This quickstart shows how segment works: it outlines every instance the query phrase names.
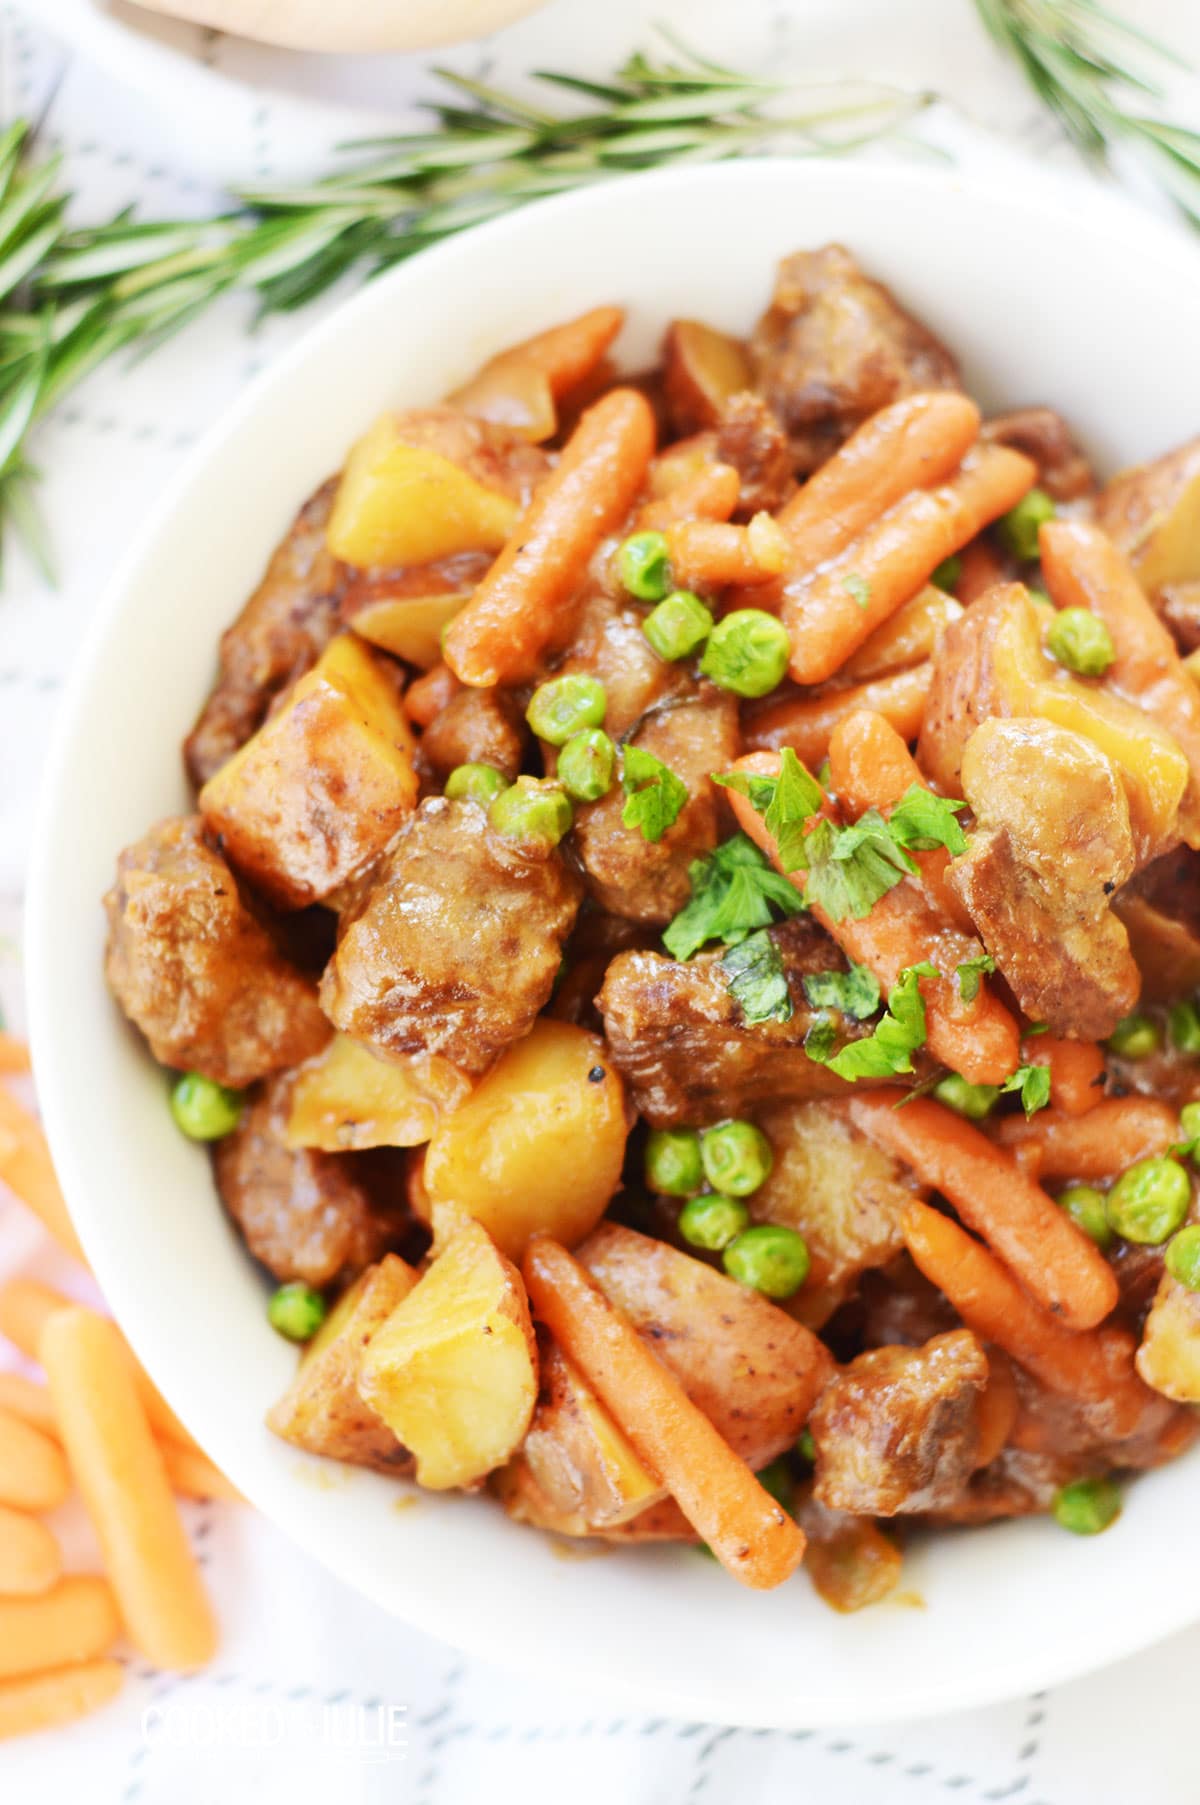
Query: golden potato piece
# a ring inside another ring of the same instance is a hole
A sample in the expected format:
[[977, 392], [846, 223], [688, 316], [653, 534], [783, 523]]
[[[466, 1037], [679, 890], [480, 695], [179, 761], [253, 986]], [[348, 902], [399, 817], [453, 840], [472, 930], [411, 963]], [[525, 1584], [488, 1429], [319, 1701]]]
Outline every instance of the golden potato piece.
[[309, 1452], [393, 1474], [412, 1473], [412, 1456], [378, 1414], [364, 1402], [357, 1388], [358, 1367], [370, 1338], [417, 1283], [417, 1273], [397, 1255], [389, 1254], [365, 1271], [341, 1297], [305, 1351], [293, 1383], [267, 1414], [267, 1424], [278, 1436]]
[[717, 425], [723, 403], [736, 393], [751, 387], [753, 379], [749, 357], [743, 343], [701, 322], [685, 319], [674, 321], [667, 330], [663, 345], [663, 385], [669, 412], [679, 435]]
[[932, 584], [928, 584], [878, 627], [840, 669], [837, 680], [858, 683], [912, 667], [932, 657], [946, 628], [962, 617], [963, 609], [955, 599]]
[[1151, 462], [1120, 473], [1106, 485], [1097, 502], [1097, 522], [1127, 556], [1143, 587], [1152, 595], [1164, 586], [1200, 581], [1200, 437]]
[[459, 552], [478, 549], [496, 551], [505, 543], [518, 517], [519, 507], [512, 497], [482, 484], [465, 467], [428, 445], [407, 442], [402, 421], [385, 414], [350, 449], [327, 530], [327, 544], [336, 557], [360, 567], [424, 564]]
[[471, 596], [470, 588], [429, 594], [382, 597], [369, 603], [354, 614], [351, 623], [354, 631], [377, 647], [423, 670], [428, 670], [440, 660], [441, 633]]
[[661, 1484], [640, 1460], [626, 1436], [583, 1377], [556, 1345], [547, 1342], [541, 1349], [541, 1392], [522, 1450], [523, 1459], [548, 1505], [562, 1515], [577, 1516], [594, 1529], [626, 1522], [666, 1494]]
[[665, 1496], [622, 1523], [598, 1528], [581, 1515], [561, 1511], [554, 1506], [540, 1488], [523, 1455], [518, 1455], [492, 1478], [491, 1488], [511, 1520], [560, 1536], [626, 1545], [648, 1542], [698, 1543], [699, 1538], [673, 1498]]
[[375, 858], [416, 805], [418, 782], [413, 760], [414, 740], [397, 695], [386, 674], [361, 640], [345, 633], [332, 640], [314, 668], [297, 682], [286, 702], [204, 786], [198, 803], [209, 832], [218, 838], [229, 860], [279, 907], [298, 908], [329, 898]]
[[509, 1048], [454, 1113], [443, 1120], [430, 1141], [423, 1176], [438, 1226], [438, 1203], [453, 1206], [482, 1223], [505, 1254], [519, 1261], [531, 1234], [544, 1231], [570, 1248], [595, 1226], [619, 1184], [628, 1126], [622, 1082], [603, 1040], [572, 1024], [540, 1017], [529, 1034]]
[[1170, 1399], [1187, 1404], [1200, 1404], [1200, 1294], [1187, 1289], [1168, 1273], [1164, 1273], [1143, 1330], [1143, 1339], [1136, 1357], [1137, 1370], [1144, 1382]]
[[536, 1346], [522, 1279], [479, 1223], [466, 1222], [372, 1337], [360, 1366], [358, 1384], [363, 1401], [378, 1413], [415, 1457], [417, 1482], [434, 1491], [473, 1485], [511, 1457], [528, 1429], [538, 1392]]
[[452, 1112], [470, 1092], [471, 1081], [439, 1055], [417, 1055], [387, 1061], [345, 1034], [336, 1034], [321, 1053], [300, 1066], [294, 1075], [285, 1140], [290, 1148], [317, 1148], [327, 1152], [358, 1151], [382, 1146], [409, 1147], [428, 1142], [443, 1115]]

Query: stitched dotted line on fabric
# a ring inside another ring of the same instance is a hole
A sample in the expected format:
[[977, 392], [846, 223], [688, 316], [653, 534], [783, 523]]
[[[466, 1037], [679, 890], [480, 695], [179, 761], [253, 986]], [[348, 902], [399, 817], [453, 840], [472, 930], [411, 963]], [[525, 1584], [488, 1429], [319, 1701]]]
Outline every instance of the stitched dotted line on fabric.
[[198, 433], [189, 429], [171, 430], [164, 425], [146, 422], [132, 423], [110, 414], [94, 415], [75, 405], [56, 410], [52, 423], [70, 426], [80, 426], [101, 436], [118, 432], [128, 435], [134, 442], [146, 444], [159, 439], [171, 450], [186, 450], [196, 443]]
[[61, 688], [64, 680], [61, 675], [51, 673], [33, 674], [19, 667], [13, 666], [0, 668], [0, 689], [21, 685], [42, 693], [51, 693]]
[[[430, 1739], [427, 1762], [417, 1779], [413, 1805], [432, 1805], [435, 1788], [441, 1768], [441, 1758], [450, 1736], [445, 1732]], [[461, 1683], [465, 1670], [465, 1663], [458, 1658], [447, 1673], [442, 1683], [443, 1698], [439, 1705], [413, 1720], [413, 1729], [428, 1729], [450, 1715], [453, 1696]]]

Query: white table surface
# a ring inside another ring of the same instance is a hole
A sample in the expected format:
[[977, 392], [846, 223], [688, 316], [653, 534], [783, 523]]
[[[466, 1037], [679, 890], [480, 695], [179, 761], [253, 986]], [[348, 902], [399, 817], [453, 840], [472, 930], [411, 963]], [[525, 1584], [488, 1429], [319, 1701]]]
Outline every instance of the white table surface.
[[[872, 1732], [752, 1733], [637, 1716], [548, 1682], [535, 1689], [398, 1625], [328, 1578], [263, 1521], [231, 1507], [194, 1506], [188, 1517], [220, 1609], [224, 1647], [211, 1671], [186, 1681], [151, 1675], [134, 1659], [123, 1698], [89, 1724], [0, 1748], [0, 1801], [91, 1799], [102, 1805], [329, 1805], [383, 1800], [438, 1805], [478, 1795], [530, 1805], [680, 1805], [800, 1799], [823, 1805], [926, 1805], [950, 1799], [1044, 1805], [1196, 1805], [1200, 1784], [1193, 1720], [1200, 1628], [1099, 1676], [981, 1712]], [[18, 551], [7, 555], [0, 597], [0, 992], [10, 1023], [20, 1026], [20, 899], [40, 769], [63, 679], [94, 599], [146, 507], [198, 437], [257, 369], [311, 320], [271, 320], [251, 335], [249, 304], [233, 299], [146, 362], [96, 375], [37, 435], [34, 451], [58, 558], [58, 587], [48, 590]], [[708, 54], [805, 80], [853, 73], [951, 93], [990, 140], [939, 109], [927, 133], [976, 165], [1031, 153], [1069, 167], [1072, 160], [1017, 78], [996, 59], [965, 0], [559, 0], [519, 26], [445, 60], [510, 81], [537, 63], [600, 74], [666, 19]], [[430, 90], [420, 58], [285, 76], [271, 58], [218, 39], [191, 37], [209, 65], [259, 87], [227, 86], [229, 141], [216, 147], [162, 93], [138, 95], [135, 58], [117, 71], [43, 28], [89, 0], [32, 0], [28, 10], [0, 4], [0, 107], [45, 116], [44, 141], [62, 148], [79, 218], [100, 218], [131, 201], [146, 215], [211, 210], [234, 144], [253, 147], [248, 179], [274, 178], [296, 166], [298, 120], [317, 163], [330, 118], [314, 123], [298, 93], [403, 115], [405, 102]], [[0, 1195], [0, 1277], [19, 1270], [73, 1284], [20, 1206]], [[1200, 61], [1200, 8], [1173, 0], [1138, 0], [1137, 19]], [[88, 1526], [68, 1511], [60, 1528], [79, 1565], [90, 1559]], [[1015, 1595], [1012, 1604], [1038, 1636], [1038, 1598]], [[1181, 85], [1182, 105], [1200, 122], [1194, 89]], [[586, 1635], [587, 1625], [564, 1622], [563, 1636]]]

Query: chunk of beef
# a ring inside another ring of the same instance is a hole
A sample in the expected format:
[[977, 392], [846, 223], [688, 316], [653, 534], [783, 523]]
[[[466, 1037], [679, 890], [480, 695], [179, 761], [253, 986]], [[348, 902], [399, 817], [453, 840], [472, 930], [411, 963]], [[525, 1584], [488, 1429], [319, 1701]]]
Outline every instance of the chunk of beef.
[[794, 1012], [789, 1022], [746, 1023], [716, 954], [700, 954], [683, 964], [652, 951], [621, 952], [610, 964], [598, 1000], [613, 1058], [631, 1088], [636, 1107], [652, 1126], [712, 1122], [775, 1102], [846, 1093], [846, 1083], [807, 1055], [803, 1043], [814, 1019], [800, 988], [803, 975], [840, 964], [838, 954], [814, 923], [801, 918], [772, 930], [790, 982]]
[[1040, 719], [1016, 719], [987, 721], [969, 741], [962, 765], [963, 791], [978, 820], [968, 851], [952, 863], [949, 874], [986, 947], [1029, 1019], [1047, 1022], [1052, 1031], [1087, 1039], [1104, 1039], [1138, 999], [1141, 983], [1125, 927], [1111, 910], [1110, 897], [1134, 870], [1135, 857], [1127, 797], [1111, 761], [1082, 736]]
[[692, 694], [695, 685], [684, 665], [662, 660], [650, 645], [643, 632], [644, 612], [604, 592], [595, 592], [584, 601], [573, 639], [559, 668], [562, 674], [582, 674], [595, 678], [604, 686], [606, 699], [605, 728], [614, 739], [624, 739], [648, 711], [667, 700]]
[[379, 1208], [365, 1180], [369, 1168], [367, 1155], [333, 1154], [287, 1146], [286, 1133], [292, 1080], [286, 1073], [268, 1082], [246, 1110], [236, 1130], [213, 1148], [214, 1173], [219, 1192], [250, 1253], [281, 1282], [300, 1281], [318, 1287], [350, 1280], [403, 1238], [408, 1224], [400, 1186], [395, 1187], [396, 1208]]
[[980, 434], [984, 440], [1010, 447], [1031, 458], [1038, 465], [1038, 483], [1057, 502], [1071, 502], [1092, 493], [1096, 483], [1089, 461], [1077, 444], [1067, 424], [1059, 414], [1049, 407], [1040, 406], [1021, 409], [986, 421]]
[[690, 897], [689, 864], [711, 852], [717, 844], [720, 798], [709, 774], [727, 769], [738, 753], [738, 715], [735, 697], [705, 682], [697, 686], [693, 700], [669, 702], [645, 716], [631, 742], [659, 759], [687, 788], [688, 798], [675, 822], [657, 842], [646, 839], [639, 827], [623, 825], [624, 792], [616, 783], [601, 800], [577, 809], [574, 842], [588, 881], [589, 893], [602, 908], [636, 922], [666, 924]]
[[907, 1253], [902, 1253], [885, 1268], [864, 1273], [860, 1289], [862, 1345], [869, 1348], [900, 1344], [915, 1347], [960, 1325], [957, 1314], [941, 1292], [920, 1271]]
[[997, 586], [971, 605], [960, 618], [948, 623], [932, 657], [933, 670], [919, 741], [918, 756], [922, 769], [938, 787], [953, 795], [961, 794], [961, 768], [964, 749], [975, 730], [988, 718], [1021, 712], [1025, 694], [1013, 679], [1007, 645], [1015, 631], [1023, 640], [1036, 629], [1025, 592], [1015, 585]]
[[1150, 1000], [1169, 1001], [1200, 987], [1200, 853], [1181, 845], [1142, 868], [1114, 899], [1114, 908], [1126, 926], [1143, 981], [1143, 994]]
[[808, 1420], [816, 1448], [815, 1495], [823, 1505], [855, 1514], [883, 1516], [926, 1511], [949, 1505], [961, 1494], [976, 1464], [979, 1445], [978, 1402], [989, 1378], [986, 1356], [970, 1330], [957, 1329], [916, 1348], [884, 1347], [862, 1354], [827, 1385]]
[[959, 1495], [930, 1513], [926, 1521], [943, 1524], [975, 1525], [1050, 1511], [1057, 1489], [1073, 1479], [1103, 1476], [1108, 1470], [1101, 1461], [1082, 1462], [1067, 1456], [1031, 1453], [1008, 1447], [991, 1463], [974, 1474]]
[[157, 1060], [173, 1068], [198, 1071], [219, 1083], [238, 1088], [311, 1056], [329, 1039], [329, 1026], [318, 1006], [315, 985], [281, 957], [265, 927], [246, 907], [229, 866], [204, 840], [199, 817], [165, 820], [120, 855], [116, 884], [104, 899], [109, 924], [105, 976], [124, 1013], [144, 1033]]
[[738, 470], [740, 489], [736, 518], [748, 519], [760, 510], [778, 511], [794, 488], [790, 448], [780, 421], [760, 395], [747, 389], [728, 398], [719, 414], [715, 452], [716, 460]]
[[819, 1596], [832, 1608], [845, 1615], [881, 1601], [893, 1591], [901, 1578], [903, 1554], [896, 1541], [870, 1520], [831, 1510], [819, 1502], [810, 1487], [796, 1514], [808, 1541], [804, 1568]]
[[549, 997], [579, 901], [580, 883], [556, 849], [541, 854], [491, 830], [484, 811], [473, 802], [430, 798], [400, 830], [379, 869], [377, 880], [343, 915], [337, 951], [322, 980], [321, 1001], [336, 1026], [383, 1054], [439, 1053], [466, 1072], [480, 1072], [527, 1030]]
[[337, 629], [346, 570], [326, 548], [325, 533], [339, 480], [331, 477], [305, 503], [272, 556], [261, 583], [220, 641], [218, 680], [184, 746], [185, 767], [194, 786], [201, 787], [262, 724], [274, 699], [312, 666]]
[[495, 767], [511, 780], [520, 772], [526, 737], [520, 703], [509, 691], [463, 688], [456, 693], [424, 732], [420, 744], [420, 762], [442, 782], [456, 766], [467, 763], [484, 763]]
[[805, 476], [823, 463], [866, 418], [887, 404], [917, 390], [960, 387], [956, 360], [927, 328], [905, 311], [886, 287], [866, 277], [849, 251], [834, 244], [788, 257], [780, 266], [772, 302], [756, 329], [750, 345], [759, 390], [788, 432], [795, 473]]

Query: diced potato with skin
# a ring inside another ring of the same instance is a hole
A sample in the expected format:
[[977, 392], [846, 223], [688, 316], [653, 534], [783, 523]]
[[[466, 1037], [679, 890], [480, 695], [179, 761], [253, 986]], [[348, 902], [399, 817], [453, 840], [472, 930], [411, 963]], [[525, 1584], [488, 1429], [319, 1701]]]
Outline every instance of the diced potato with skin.
[[678, 433], [688, 433], [717, 424], [722, 403], [735, 393], [751, 387], [753, 376], [745, 348], [738, 340], [696, 320], [676, 320], [668, 327], [663, 346], [663, 383], [668, 406]]
[[490, 1483], [510, 1519], [543, 1531], [575, 1539], [590, 1539], [621, 1545], [655, 1542], [697, 1543], [699, 1538], [673, 1498], [666, 1495], [624, 1522], [599, 1529], [581, 1515], [559, 1511], [543, 1493], [523, 1455], [516, 1456]]
[[218, 839], [229, 861], [276, 905], [291, 910], [329, 899], [378, 855], [417, 802], [418, 780], [414, 764], [415, 742], [392, 681], [362, 640], [344, 633], [333, 639], [312, 670], [298, 680], [284, 704], [204, 786], [198, 802], [207, 830]]
[[309, 1452], [391, 1474], [410, 1474], [413, 1466], [412, 1456], [378, 1414], [364, 1402], [356, 1386], [360, 1364], [370, 1339], [417, 1283], [418, 1274], [397, 1255], [389, 1254], [362, 1273], [339, 1300], [305, 1350], [293, 1384], [267, 1414], [267, 1425], [280, 1437]]
[[480, 1081], [471, 1095], [440, 1124], [429, 1145], [423, 1175], [436, 1229], [448, 1217], [439, 1215], [439, 1204], [481, 1222], [505, 1254], [519, 1260], [531, 1235], [543, 1231], [570, 1248], [595, 1226], [619, 1185], [629, 1124], [622, 1083], [602, 1039], [572, 1024], [540, 1017], [529, 1034], [510, 1047]]
[[892, 1158], [858, 1134], [840, 1110], [821, 1101], [777, 1107], [759, 1119], [775, 1153], [772, 1171], [762, 1187], [748, 1200], [754, 1220], [781, 1224], [801, 1232], [809, 1249], [812, 1264], [807, 1282], [787, 1305], [789, 1312], [811, 1328], [819, 1328], [850, 1293], [863, 1271], [887, 1264], [904, 1246], [899, 1217], [914, 1193], [901, 1179], [901, 1169]]
[[1179, 1403], [1200, 1405], [1200, 1293], [1188, 1290], [1168, 1273], [1164, 1273], [1143, 1329], [1143, 1339], [1135, 1360], [1138, 1373], [1147, 1385]]
[[1152, 595], [1165, 586], [1200, 581], [1200, 437], [1153, 461], [1118, 474], [1102, 491], [1097, 504], [1097, 522], [1127, 556], [1144, 589]]
[[665, 1495], [664, 1488], [638, 1457], [628, 1439], [581, 1374], [556, 1345], [547, 1341], [541, 1351], [539, 1400], [521, 1454], [548, 1505], [565, 1515], [578, 1516], [593, 1529], [625, 1522]]
[[474, 1485], [512, 1456], [529, 1428], [538, 1392], [537, 1352], [522, 1278], [479, 1223], [467, 1221], [370, 1339], [359, 1369], [358, 1386], [364, 1402], [382, 1418], [414, 1456], [418, 1483], [434, 1491]]
[[841, 668], [836, 682], [861, 682], [922, 663], [932, 656], [944, 629], [962, 616], [963, 610], [956, 599], [929, 583], [877, 629]]
[[756, 1471], [793, 1445], [834, 1366], [829, 1352], [810, 1331], [760, 1294], [745, 1288], [704, 1262], [612, 1222], [604, 1222], [575, 1252], [611, 1302], [632, 1324], [734, 1451]]
[[359, 1151], [382, 1146], [413, 1147], [428, 1142], [443, 1116], [451, 1113], [471, 1091], [471, 1080], [438, 1054], [384, 1059], [347, 1035], [337, 1033], [323, 1051], [296, 1069], [291, 1089], [290, 1108], [285, 1138], [288, 1146], [317, 1148], [327, 1152]]
[[385, 414], [353, 446], [346, 463], [327, 529], [327, 544], [336, 557], [359, 567], [423, 564], [467, 550], [498, 551], [509, 536], [520, 511], [512, 497], [482, 484], [465, 467], [428, 445], [410, 443], [404, 436], [403, 423]]

